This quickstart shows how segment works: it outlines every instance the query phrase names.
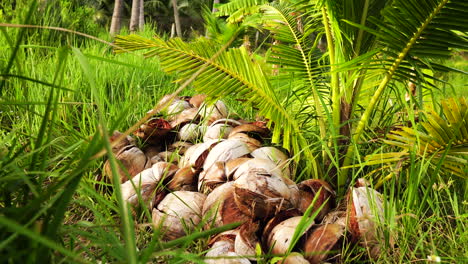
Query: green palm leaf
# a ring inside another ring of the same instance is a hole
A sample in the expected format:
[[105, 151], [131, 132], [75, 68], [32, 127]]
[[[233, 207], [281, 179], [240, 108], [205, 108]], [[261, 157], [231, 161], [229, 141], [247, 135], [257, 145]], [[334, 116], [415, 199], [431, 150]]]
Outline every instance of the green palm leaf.
[[421, 122], [421, 128], [417, 129], [415, 128], [403, 127], [398, 130], [392, 131], [387, 140], [382, 141], [386, 144], [400, 148], [401, 152], [395, 152], [379, 154], [373, 154], [366, 157], [366, 165], [388, 163], [395, 163], [408, 160], [412, 151], [420, 160], [429, 160], [433, 168], [441, 167], [441, 173], [446, 174], [453, 174], [460, 177], [468, 178], [468, 108], [467, 99], [462, 96], [458, 101], [452, 98], [442, 102], [442, 116], [432, 110], [427, 111], [425, 121]]
[[[310, 105], [314, 105], [319, 124], [321, 139], [325, 141], [326, 135], [325, 114], [327, 110], [326, 97], [328, 93], [328, 89], [323, 90], [320, 84], [322, 71], [318, 62], [320, 56], [317, 52], [316, 45], [311, 37], [314, 32], [319, 28], [318, 12], [314, 16], [311, 12], [306, 16], [300, 16], [295, 9], [283, 4], [271, 4], [261, 6], [263, 24], [265, 28], [269, 30], [277, 41], [272, 47], [268, 62], [283, 66], [289, 77], [300, 81], [293, 91], [293, 93], [302, 95], [309, 98], [305, 98], [297, 101], [309, 101]], [[297, 25], [300, 20], [303, 26]]]
[[204, 65], [208, 67], [193, 81], [196, 89], [214, 99], [230, 96], [246, 99], [245, 105], [254, 105], [260, 109], [259, 114], [270, 120], [269, 125], [273, 132], [272, 143], [282, 143], [283, 147], [294, 152], [297, 159], [303, 157], [310, 161], [309, 166], [314, 172], [314, 176], [318, 176], [319, 170], [301, 127], [294, 115], [285, 109], [271, 86], [268, 77], [258, 62], [257, 64], [244, 48], [234, 48], [222, 53], [214, 59], [209, 59], [218, 51], [218, 44], [203, 38], [190, 43], [177, 38], [166, 41], [156, 38], [149, 40], [135, 35], [116, 37], [116, 44], [126, 50], [151, 49], [144, 55], [148, 57], [155, 56], [160, 57], [162, 68], [169, 73], [177, 72], [179, 78], [178, 82], [182, 82], [188, 79]]
[[228, 16], [227, 22], [232, 23], [237, 23], [244, 19], [246, 16], [257, 13], [259, 9], [259, 6], [268, 2], [267, 0], [232, 0], [225, 4], [220, 5], [216, 14], [218, 16]]

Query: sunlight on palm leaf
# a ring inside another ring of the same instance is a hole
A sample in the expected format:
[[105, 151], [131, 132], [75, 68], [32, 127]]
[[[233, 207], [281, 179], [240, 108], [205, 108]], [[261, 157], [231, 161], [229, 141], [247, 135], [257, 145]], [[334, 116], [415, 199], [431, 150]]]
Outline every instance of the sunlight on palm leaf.
[[393, 131], [388, 136], [383, 142], [391, 146], [396, 146], [402, 150], [398, 152], [383, 153], [368, 155], [366, 158], [366, 165], [379, 164], [393, 164], [391, 167], [397, 168], [396, 174], [405, 165], [409, 163], [409, 158], [413, 152], [420, 161], [429, 160], [433, 170], [436, 170], [440, 165], [440, 173], [448, 175], [451, 174], [468, 179], [468, 106], [467, 99], [462, 96], [458, 101], [452, 98], [442, 102], [442, 115], [437, 114], [433, 109], [426, 112], [425, 117], [426, 120], [420, 123], [421, 127], [417, 128], [403, 127]]

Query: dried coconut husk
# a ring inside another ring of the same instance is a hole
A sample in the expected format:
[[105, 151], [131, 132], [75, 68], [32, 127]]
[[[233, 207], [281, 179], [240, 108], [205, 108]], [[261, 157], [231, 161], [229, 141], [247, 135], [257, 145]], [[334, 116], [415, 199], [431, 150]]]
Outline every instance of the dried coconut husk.
[[213, 126], [219, 124], [223, 124], [228, 125], [234, 128], [235, 127], [243, 124], [242, 120], [237, 120], [229, 118], [221, 118], [223, 119], [219, 119], [213, 122], [210, 126]]
[[316, 179], [310, 179], [302, 182], [298, 184], [299, 192], [301, 198], [298, 205], [298, 209], [305, 212], [310, 205], [314, 199], [317, 194], [318, 196], [313, 206], [313, 210], [316, 211], [323, 205], [323, 207], [316, 217], [317, 220], [321, 220], [330, 210], [334, 204], [334, 199], [335, 193], [331, 187], [328, 183], [322, 180]]
[[198, 108], [203, 104], [206, 98], [206, 95], [204, 94], [199, 94], [192, 96], [189, 100], [189, 102], [193, 107]]
[[214, 123], [208, 127], [205, 132], [203, 136], [203, 141], [205, 142], [211, 140], [227, 139], [228, 135], [232, 131], [233, 127], [229, 125], [221, 123], [214, 124]]
[[168, 240], [179, 238], [187, 234], [187, 231], [191, 231], [201, 221], [201, 212], [204, 201], [207, 197], [205, 195], [197, 192], [177, 191], [164, 196], [166, 197], [153, 209], [152, 213], [153, 225], [158, 228], [163, 232], [163, 239]]
[[[271, 233], [266, 234], [266, 241], [268, 248], [271, 248], [271, 253], [281, 255], [286, 254], [291, 244], [293, 236], [297, 227], [301, 220], [303, 216], [297, 216], [295, 217], [289, 218], [281, 222], [275, 226], [271, 229]], [[307, 232], [313, 224], [312, 222], [304, 231], [304, 232], [301, 236]]]
[[168, 107], [163, 109], [161, 112], [165, 115], [167, 116], [168, 120], [172, 121], [176, 119], [177, 115], [181, 113], [185, 110], [191, 108], [190, 104], [186, 101], [185, 100], [175, 99]]
[[329, 257], [330, 253], [338, 248], [339, 244], [339, 240], [344, 236], [344, 232], [345, 230], [343, 226], [336, 224], [324, 224], [314, 229], [307, 238], [303, 246], [304, 250], [304, 254], [307, 260], [311, 263], [320, 263]]
[[305, 259], [303, 255], [297, 252], [291, 252], [291, 254], [290, 254], [282, 260], [281, 260], [276, 263], [285, 264], [309, 264], [312, 262], [310, 262], [306, 259]]
[[283, 152], [277, 148], [273, 147], [261, 147], [251, 152], [253, 153], [249, 154], [255, 158], [267, 159], [271, 161], [275, 164], [280, 168], [282, 172], [284, 177], [290, 178], [291, 174], [291, 172], [289, 166], [289, 159], [287, 155]]
[[228, 180], [233, 180], [233, 175], [242, 164], [250, 160], [252, 158], [248, 158], [243, 157], [239, 158], [238, 158], [230, 160], [225, 163], [225, 173]]
[[238, 230], [239, 230], [234, 242], [234, 247], [235, 251], [238, 255], [247, 257], [251, 260], [256, 260], [256, 246], [259, 242], [258, 238], [256, 234], [259, 229], [259, 223], [250, 221], [241, 225]]
[[238, 230], [229, 230], [218, 235], [209, 241], [210, 248], [205, 256], [205, 263], [210, 264], [246, 264], [251, 263], [248, 259], [244, 258], [235, 252], [235, 239], [238, 233]]
[[[258, 158], [254, 158], [246, 161], [237, 167], [235, 172], [233, 174], [231, 179], [236, 180], [243, 175], [253, 172], [263, 175], [270, 175], [274, 177], [283, 178], [283, 174], [280, 168], [270, 160]], [[289, 183], [294, 184], [293, 181]]]
[[[126, 181], [130, 178], [134, 176], [150, 166], [151, 164], [149, 160], [145, 154], [137, 147], [133, 145], [126, 145], [120, 149], [120, 151], [116, 154], [116, 158], [119, 164], [118, 172], [119, 174], [120, 184]], [[109, 179], [112, 183], [112, 170], [109, 161], [106, 161], [104, 165], [104, 173]]]
[[188, 164], [196, 171], [200, 171], [202, 167], [203, 167], [208, 156], [211, 151], [219, 142], [220, 141], [212, 140], [214, 141], [210, 141], [199, 144], [196, 145], [198, 146], [192, 150], [189, 155], [187, 152], [185, 155], [189, 160]]
[[265, 219], [270, 217], [282, 210], [284, 210], [295, 207], [293, 199], [297, 197], [292, 195], [290, 187], [286, 184], [282, 178], [276, 177], [272, 177], [267, 172], [262, 173], [258, 171], [250, 171], [234, 181], [235, 191], [235, 195], [234, 196], [236, 204], [243, 213], [255, 219]]
[[164, 141], [164, 139], [168, 134], [171, 131], [172, 127], [169, 122], [161, 118], [152, 118], [145, 123], [141, 125], [139, 129], [135, 130], [133, 134], [141, 139], [143, 142], [156, 145]]
[[233, 134], [232, 131], [228, 137], [228, 139], [235, 140], [244, 141], [242, 142], [246, 143], [250, 151], [251, 152], [262, 146], [262, 143], [258, 140], [252, 137], [251, 137], [244, 133], [237, 133]]
[[169, 190], [174, 191], [197, 191], [197, 174], [192, 170], [190, 166], [185, 166], [187, 167], [180, 168], [175, 174], [169, 181], [166, 186]]
[[201, 133], [201, 129], [199, 125], [194, 123], [187, 123], [181, 127], [178, 133], [178, 139], [182, 140], [180, 141], [185, 141], [194, 142], [200, 137]]
[[202, 143], [198, 143], [198, 144], [191, 145], [191, 146], [187, 148], [184, 154], [181, 158], [178, 165], [181, 167], [191, 166], [190, 163], [190, 159], [194, 154], [194, 153], [196, 150]]
[[242, 223], [248, 221], [252, 218], [246, 215], [239, 209], [234, 200], [234, 186], [233, 182], [227, 182], [215, 188], [207, 197], [203, 206], [203, 216], [208, 219], [206, 229], [213, 227], [219, 227], [231, 223], [238, 222]]
[[189, 142], [183, 141], [176, 141], [168, 146], [167, 150], [173, 152], [174, 152], [180, 155], [184, 155], [188, 148], [189, 148], [194, 145], [193, 144]]
[[228, 116], [228, 111], [226, 105], [220, 99], [213, 104], [207, 106], [206, 101], [200, 105], [199, 110], [199, 114], [201, 119], [205, 124], [209, 125], [216, 121], [217, 120], [225, 118]]
[[[383, 199], [381, 194], [375, 190], [369, 187], [358, 187], [356, 188], [350, 188], [347, 197], [348, 205], [347, 209], [348, 223], [348, 229], [352, 235], [353, 239], [360, 242], [363, 246], [367, 248], [371, 257], [375, 258], [379, 257], [381, 244], [385, 239], [382, 233], [378, 228], [378, 223], [383, 223]], [[393, 239], [390, 237], [390, 243], [393, 244]]]
[[160, 162], [153, 165], [152, 167], [145, 170], [138, 174], [130, 180], [127, 181], [121, 185], [122, 196], [124, 200], [133, 205], [137, 205], [139, 200], [139, 194], [143, 202], [147, 202], [153, 197], [155, 188], [163, 178], [170, 177], [175, 173], [178, 168], [173, 164], [168, 163], [164, 162]]
[[266, 137], [268, 136], [270, 132], [268, 128], [264, 127], [260, 127], [256, 125], [250, 124], [241, 124], [243, 125], [236, 126], [232, 131], [229, 136], [239, 133], [243, 133], [248, 135], [249, 136], [261, 141]]
[[157, 156], [163, 161], [172, 163], [177, 165], [179, 163], [180, 157], [178, 154], [170, 151], [163, 151], [157, 154]]
[[198, 109], [196, 108], [189, 108], [184, 110], [180, 113], [174, 116], [170, 124], [172, 127], [177, 129], [188, 123], [198, 123]]
[[203, 169], [206, 170], [210, 168], [215, 162], [225, 162], [229, 160], [241, 157], [246, 155], [250, 153], [250, 150], [244, 142], [237, 140], [228, 139], [220, 142], [217, 144], [210, 150], [208, 155], [205, 160], [203, 165]]
[[216, 162], [207, 170], [202, 171], [199, 175], [198, 182], [198, 190], [203, 193], [208, 193], [210, 192], [218, 186], [226, 182], [227, 178], [225, 172], [225, 163], [223, 162]]
[[136, 144], [135, 139], [130, 136], [127, 136], [123, 139], [118, 142], [115, 141], [124, 133], [122, 133], [116, 130], [110, 138], [110, 142], [114, 144], [114, 143], [116, 144], [112, 147], [112, 151], [115, 155], [116, 154], [124, 147], [130, 145], [134, 145]]

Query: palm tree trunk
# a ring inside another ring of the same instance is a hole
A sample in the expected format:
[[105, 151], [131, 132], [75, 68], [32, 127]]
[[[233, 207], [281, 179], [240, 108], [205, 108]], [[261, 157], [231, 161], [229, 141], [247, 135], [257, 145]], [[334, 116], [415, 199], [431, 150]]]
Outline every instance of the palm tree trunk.
[[172, 2], [174, 13], [174, 20], [176, 28], [177, 35], [178, 37], [182, 37], [181, 23], [180, 20], [179, 13], [178, 9], [177, 0], [171, 0]]
[[220, 1], [218, 0], [213, 0], [212, 14], [213, 13], [214, 13], [218, 11], [217, 7], [216, 9], [215, 6], [220, 3]]
[[120, 32], [121, 24], [123, 9], [123, 0], [115, 0], [115, 2], [113, 14], [111, 22], [110, 33], [111, 36], [113, 36], [119, 33]]
[[130, 32], [134, 33], [134, 32], [138, 31], [139, 23], [139, 16], [140, 4], [140, 0], [133, 0], [132, 3], [131, 15], [130, 22], [130, 28], [129, 26]]
[[139, 30], [143, 30], [144, 28], [144, 22], [145, 24], [144, 17], [144, 0], [140, 0], [139, 11]]

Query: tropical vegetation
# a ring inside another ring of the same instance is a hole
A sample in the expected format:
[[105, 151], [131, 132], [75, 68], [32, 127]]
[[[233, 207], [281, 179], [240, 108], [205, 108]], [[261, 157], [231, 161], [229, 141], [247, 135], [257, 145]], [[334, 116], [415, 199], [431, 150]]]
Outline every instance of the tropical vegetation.
[[[204, 231], [200, 228], [180, 239], [163, 243], [158, 230], [139, 223], [151, 222], [146, 213], [135, 215], [114, 191], [120, 188], [118, 183], [106, 183], [99, 180], [105, 159], [112, 159], [110, 135], [113, 130], [125, 131], [140, 121], [148, 110], [156, 106], [163, 95], [171, 93], [190, 95], [196, 92], [207, 94], [211, 101], [221, 99], [245, 118], [261, 117], [272, 131], [271, 145], [284, 148], [293, 158], [295, 181], [313, 178], [327, 180], [339, 193], [338, 199], [345, 199], [346, 189], [362, 177], [383, 194], [386, 240], [395, 239], [393, 247], [390, 242], [377, 259], [370, 258], [366, 249], [352, 243], [343, 245], [338, 253], [342, 262], [402, 263], [430, 261], [461, 263], [467, 260], [468, 152], [467, 59], [462, 57], [468, 46], [468, 4], [461, 0], [347, 0], [333, 1], [285, 0], [281, 1], [249, 0], [224, 1], [214, 6], [212, 1], [144, 1], [145, 27], [131, 35], [125, 27], [114, 39], [109, 33], [114, 4], [109, 1], [2, 1], [0, 13], [0, 71], [0, 238], [0, 252], [7, 262], [147, 262], [202, 263], [209, 236], [228, 228]], [[177, 38], [169, 38], [171, 29], [165, 18], [175, 16], [174, 2], [178, 3], [181, 15], [194, 21], [204, 20], [204, 28], [191, 31], [187, 25]], [[122, 1], [124, 16], [130, 18], [132, 1]], [[259, 256], [258, 263], [274, 262], [274, 258]], [[74, 31], [86, 33], [86, 38]]]

